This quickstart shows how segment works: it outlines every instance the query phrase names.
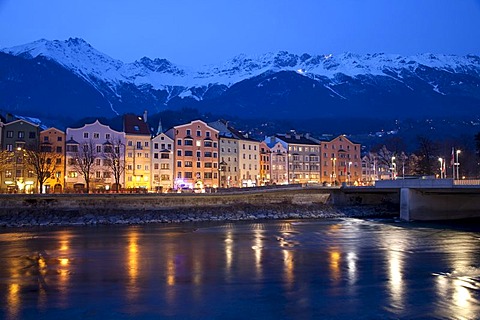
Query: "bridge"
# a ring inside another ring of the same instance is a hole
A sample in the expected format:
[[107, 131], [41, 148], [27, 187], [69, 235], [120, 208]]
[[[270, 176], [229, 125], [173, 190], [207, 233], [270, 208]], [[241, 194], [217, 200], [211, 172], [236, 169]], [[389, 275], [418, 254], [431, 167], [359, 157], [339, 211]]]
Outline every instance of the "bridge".
[[387, 180], [377, 181], [375, 185], [375, 189], [382, 190], [399, 190], [400, 202], [400, 219], [407, 221], [449, 220], [455, 219], [480, 218], [480, 180], [427, 179], [400, 179], [398, 180]]

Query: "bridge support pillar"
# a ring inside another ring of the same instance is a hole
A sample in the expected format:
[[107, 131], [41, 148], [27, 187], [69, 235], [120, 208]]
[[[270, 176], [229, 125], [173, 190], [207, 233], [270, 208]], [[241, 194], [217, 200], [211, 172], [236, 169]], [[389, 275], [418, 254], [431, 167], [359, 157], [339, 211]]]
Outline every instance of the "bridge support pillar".
[[402, 220], [409, 221], [411, 220], [410, 215], [410, 195], [411, 189], [409, 188], [401, 188], [400, 191], [400, 219]]
[[478, 191], [469, 189], [430, 189], [408, 188], [400, 188], [400, 219], [407, 221], [451, 220], [454, 219], [480, 218], [480, 199]]

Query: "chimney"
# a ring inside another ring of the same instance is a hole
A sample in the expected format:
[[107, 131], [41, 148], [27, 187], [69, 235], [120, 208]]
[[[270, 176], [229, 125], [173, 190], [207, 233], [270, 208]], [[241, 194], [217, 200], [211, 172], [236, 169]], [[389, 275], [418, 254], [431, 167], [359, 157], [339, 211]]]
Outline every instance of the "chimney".
[[143, 114], [143, 119], [146, 124], [147, 122], [147, 110], [145, 110]]

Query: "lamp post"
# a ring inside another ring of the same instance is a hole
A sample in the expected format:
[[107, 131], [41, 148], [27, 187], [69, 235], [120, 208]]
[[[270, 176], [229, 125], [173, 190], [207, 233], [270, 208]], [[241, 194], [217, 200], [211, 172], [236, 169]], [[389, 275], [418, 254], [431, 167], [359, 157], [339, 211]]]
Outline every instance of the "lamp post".
[[459, 159], [459, 155], [461, 152], [461, 150], [456, 150], [456, 161], [455, 163], [456, 167], [456, 171], [457, 179], [460, 179], [459, 172], [459, 165], [460, 167]]
[[332, 164], [332, 176], [331, 174], [332, 180], [332, 184], [335, 183], [336, 173], [335, 175], [336, 170], [335, 166], [336, 162], [336, 158], [334, 157], [331, 158]]
[[350, 172], [352, 163], [351, 161], [349, 162], [348, 163], [348, 174], [347, 172], [348, 176], [348, 183], [350, 186], [351, 180], [351, 170]]
[[391, 167], [392, 173], [392, 180], [396, 179], [395, 178], [396, 170], [395, 156], [392, 156], [391, 160], [392, 164], [392, 169]]
[[443, 179], [444, 177], [444, 172], [443, 168], [444, 162], [443, 158], [439, 157], [441, 158], [438, 159], [440, 163], [440, 179]]

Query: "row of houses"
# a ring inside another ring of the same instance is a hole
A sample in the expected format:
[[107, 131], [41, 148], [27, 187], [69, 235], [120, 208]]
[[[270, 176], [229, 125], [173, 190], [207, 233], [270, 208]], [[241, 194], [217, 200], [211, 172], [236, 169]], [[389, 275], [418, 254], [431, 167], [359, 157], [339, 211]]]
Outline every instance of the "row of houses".
[[[310, 183], [337, 184], [345, 183], [356, 184], [361, 182], [362, 168], [359, 144], [353, 142], [343, 135], [330, 139], [318, 139], [309, 135], [292, 132], [270, 136], [261, 141], [253, 139], [229, 126], [228, 122], [221, 120], [209, 123], [197, 120], [163, 131], [160, 124], [156, 134], [151, 135], [145, 114], [140, 116], [130, 114], [123, 116], [123, 127], [120, 132], [98, 121], [75, 128], [68, 128], [64, 131], [55, 128], [41, 129], [38, 125], [24, 119], [0, 122], [2, 150], [14, 155], [15, 161], [1, 170], [1, 191], [34, 192], [37, 185], [35, 173], [25, 162], [25, 151], [34, 145], [58, 155], [47, 161], [55, 161], [55, 168], [44, 183], [42, 192], [61, 192], [86, 189], [85, 171], [79, 165], [86, 150], [92, 152], [94, 160], [88, 170], [90, 190], [108, 190], [117, 189], [165, 191], [170, 190], [203, 190], [210, 187], [215, 188], [249, 187], [276, 184]], [[121, 175], [112, 170], [112, 162], [117, 160]]]

